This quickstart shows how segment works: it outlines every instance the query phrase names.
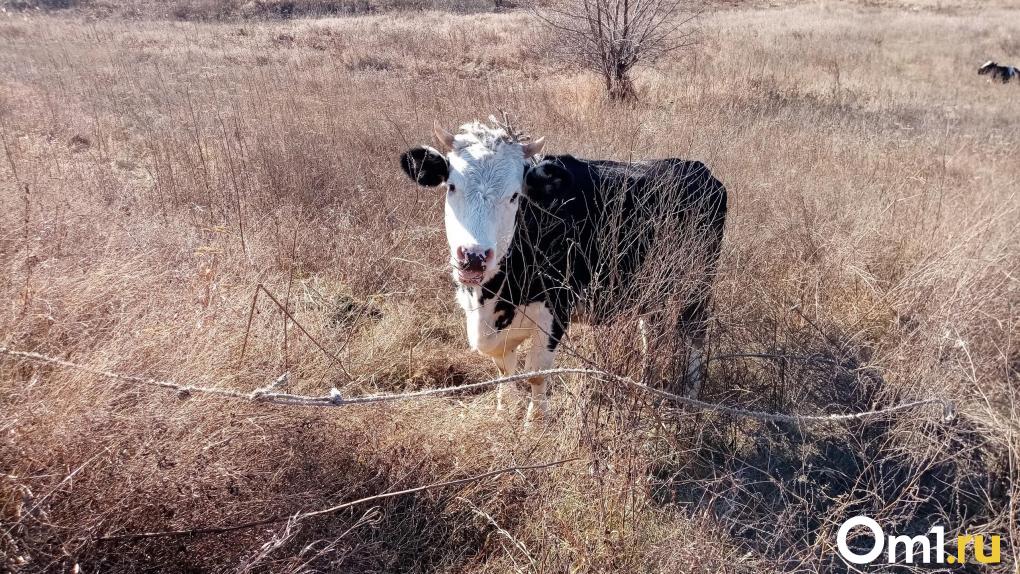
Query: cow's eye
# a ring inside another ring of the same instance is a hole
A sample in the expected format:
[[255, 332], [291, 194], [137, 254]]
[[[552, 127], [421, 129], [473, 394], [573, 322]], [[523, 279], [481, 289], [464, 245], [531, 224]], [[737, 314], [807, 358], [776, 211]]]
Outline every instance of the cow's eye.
[[456, 188], [454, 184], [451, 183], [447, 185], [448, 192], [451, 193], [455, 192], [456, 190]]

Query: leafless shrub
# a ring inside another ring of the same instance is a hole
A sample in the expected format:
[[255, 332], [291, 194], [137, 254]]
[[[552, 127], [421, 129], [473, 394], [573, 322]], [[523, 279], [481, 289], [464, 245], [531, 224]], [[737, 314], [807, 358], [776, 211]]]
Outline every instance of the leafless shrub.
[[650, 65], [665, 57], [692, 45], [694, 37], [693, 22], [699, 13], [691, 7], [691, 0], [561, 0], [540, 8], [538, 14], [547, 27], [555, 34], [557, 49], [574, 63], [602, 77], [609, 98], [616, 100], [630, 100], [636, 97], [632, 74], [634, 68], [639, 65]]

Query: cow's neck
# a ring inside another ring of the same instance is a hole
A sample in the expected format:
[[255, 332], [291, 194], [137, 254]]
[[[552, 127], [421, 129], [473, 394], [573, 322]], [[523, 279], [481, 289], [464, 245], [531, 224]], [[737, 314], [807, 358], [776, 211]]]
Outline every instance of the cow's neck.
[[522, 206], [517, 215], [514, 232], [506, 252], [500, 260], [495, 274], [478, 287], [460, 287], [462, 305], [469, 304], [470, 308], [504, 317], [513, 317], [514, 310], [532, 303], [547, 300], [552, 292], [559, 303], [568, 305], [571, 298], [563, 289], [567, 271], [563, 266], [566, 248], [564, 222], [554, 213], [555, 207], [534, 207]]

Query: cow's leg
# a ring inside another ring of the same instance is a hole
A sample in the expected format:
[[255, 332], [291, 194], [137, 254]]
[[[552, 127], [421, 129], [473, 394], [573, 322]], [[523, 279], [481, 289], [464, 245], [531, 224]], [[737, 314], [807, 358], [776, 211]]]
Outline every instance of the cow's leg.
[[[547, 370], [553, 367], [555, 360], [556, 348], [559, 342], [559, 338], [554, 338], [548, 333], [539, 330], [532, 338], [532, 343], [525, 360], [525, 368], [527, 372]], [[531, 387], [531, 396], [525, 420], [527, 424], [534, 420], [536, 416], [544, 417], [547, 411], [547, 377], [543, 375], [527, 379]]]
[[686, 388], [685, 395], [689, 398], [698, 398], [706, 375], [705, 345], [709, 321], [711, 290], [716, 275], [722, 239], [722, 220], [715, 214], [712, 228], [707, 231], [705, 247], [708, 258], [706, 262], [705, 274], [693, 302], [686, 306], [682, 313], [681, 324], [686, 339], [690, 344], [686, 372]]
[[689, 398], [697, 398], [700, 392], [705, 376], [704, 349], [704, 336], [700, 338], [692, 339], [687, 371], [686, 376], [688, 383], [685, 395]]
[[[516, 348], [501, 356], [493, 356], [492, 358], [498, 370], [500, 377], [505, 377], [513, 375], [516, 371], [518, 366], [518, 354]], [[504, 389], [507, 384], [499, 384], [496, 390], [496, 410], [501, 411], [504, 409], [503, 400]]]
[[687, 306], [682, 313], [681, 322], [681, 327], [684, 338], [690, 345], [687, 360], [685, 379], [686, 384], [684, 394], [690, 398], [695, 398], [699, 395], [705, 376], [705, 363], [704, 352], [708, 323], [709, 298], [705, 297]]
[[647, 361], [647, 356], [649, 352], [648, 327], [643, 317], [638, 319], [638, 328], [641, 341], [642, 353], [646, 358]]
[[[510, 376], [516, 373], [518, 366], [518, 348], [524, 339], [508, 337], [506, 332], [497, 331], [477, 338], [476, 348], [480, 353], [491, 358], [498, 369], [500, 377]], [[497, 395], [497, 412], [503, 409], [503, 394], [504, 384], [499, 384], [496, 389]]]
[[[532, 336], [532, 343], [525, 361], [526, 372], [533, 372], [547, 370], [554, 366], [556, 353], [559, 343], [565, 332], [566, 321], [558, 319], [553, 315], [548, 306], [544, 306], [541, 315], [535, 322], [535, 330]], [[526, 425], [533, 421], [537, 414], [544, 417], [548, 409], [547, 388], [547, 376], [543, 375], [530, 378], [529, 382], [531, 386], [531, 398], [526, 416]]]

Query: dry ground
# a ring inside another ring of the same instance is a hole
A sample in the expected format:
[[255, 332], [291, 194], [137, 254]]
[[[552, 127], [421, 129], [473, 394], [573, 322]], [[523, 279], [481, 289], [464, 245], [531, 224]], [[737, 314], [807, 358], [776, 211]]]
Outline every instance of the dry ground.
[[[515, 416], [493, 418], [493, 393], [341, 410], [267, 406], [175, 394], [0, 357], [0, 553], [14, 572], [81, 571], [602, 572], [842, 571], [834, 552], [834, 530], [846, 517], [869, 513], [900, 534], [943, 523], [949, 531], [1003, 535], [1002, 573], [1017, 565], [1020, 430], [1018, 414], [1020, 87], [989, 84], [973, 72], [987, 58], [1020, 60], [1020, 11], [920, 2], [917, 9], [820, 3], [772, 9], [734, 9], [706, 15], [697, 47], [638, 79], [640, 103], [607, 103], [596, 80], [549, 58], [549, 44], [528, 14], [409, 13], [336, 19], [201, 24], [12, 12], [0, 15], [0, 294], [0, 344], [128, 373], [249, 391], [290, 370], [289, 390], [319, 395], [334, 386], [349, 394], [422, 388], [490, 378], [492, 365], [468, 352], [445, 265], [440, 196], [406, 182], [395, 161], [402, 149], [427, 139], [434, 117], [447, 127], [506, 108], [556, 153], [624, 159], [679, 155], [705, 160], [731, 190], [731, 212], [715, 296], [708, 400], [780, 412], [853, 412], [926, 397], [956, 400], [955, 420], [927, 410], [865, 423], [796, 427], [672, 409], [586, 378], [559, 378], [553, 385], [554, 420], [526, 432]], [[241, 523], [503, 467], [573, 457], [567, 465], [394, 498], [309, 520], [220, 534], [148, 540], [97, 540], [104, 535]], [[625, 326], [574, 329], [569, 344], [611, 369], [631, 369], [634, 345]], [[257, 306], [246, 353], [240, 357], [254, 287], [260, 282], [288, 304], [299, 321], [343, 362], [338, 367], [264, 299]], [[763, 352], [824, 357], [813, 361], [737, 359], [726, 355]]]

